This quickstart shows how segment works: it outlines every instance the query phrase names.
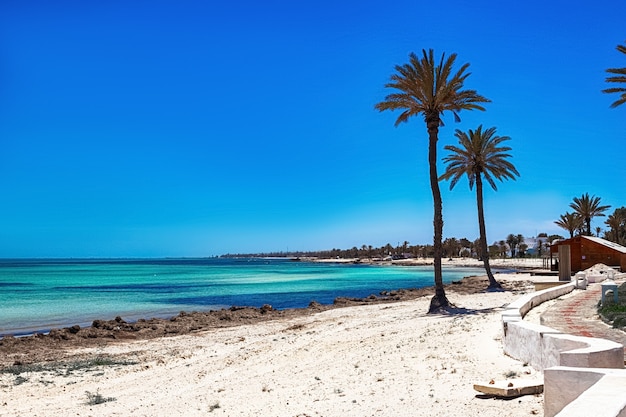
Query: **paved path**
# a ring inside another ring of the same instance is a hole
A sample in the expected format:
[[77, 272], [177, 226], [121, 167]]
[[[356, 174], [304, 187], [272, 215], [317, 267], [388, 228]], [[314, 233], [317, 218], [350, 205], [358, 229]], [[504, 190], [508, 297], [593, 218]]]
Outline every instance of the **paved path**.
[[626, 347], [626, 332], [613, 328], [602, 321], [597, 312], [597, 307], [601, 297], [601, 283], [593, 283], [588, 286], [586, 290], [581, 290], [575, 289], [571, 295], [564, 297], [551, 306], [541, 314], [540, 320], [543, 325], [574, 335], [601, 338], [614, 341], [621, 344]]

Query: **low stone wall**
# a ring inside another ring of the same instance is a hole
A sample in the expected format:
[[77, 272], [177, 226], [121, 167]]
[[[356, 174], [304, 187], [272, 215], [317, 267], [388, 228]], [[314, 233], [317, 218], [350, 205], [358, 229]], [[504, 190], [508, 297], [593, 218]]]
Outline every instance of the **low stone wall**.
[[549, 417], [556, 416], [560, 417], [591, 416], [597, 417], [604, 416], [626, 417], [626, 378], [626, 372], [621, 369], [580, 368], [558, 366], [544, 370], [544, 398], [548, 399], [544, 405], [544, 416]]
[[534, 368], [541, 371], [554, 366], [563, 366], [593, 368], [623, 368], [624, 362], [624, 350], [621, 344], [602, 339], [569, 335], [548, 327], [522, 321], [508, 323], [504, 340], [504, 351], [508, 355], [529, 364]]
[[[568, 417], [593, 415], [597, 417], [626, 417], [626, 401], [623, 394], [626, 390], [626, 371], [620, 368], [624, 368], [624, 346], [608, 340], [570, 335], [548, 327], [522, 321], [523, 317], [533, 308], [548, 300], [557, 298], [574, 290], [575, 283], [568, 283], [563, 285], [528, 294], [508, 305], [502, 315], [504, 335], [504, 350], [506, 354], [544, 372], [544, 417]], [[604, 398], [600, 401], [611, 405], [600, 408], [585, 408], [581, 406], [568, 406], [576, 402], [594, 402], [601, 393], [605, 383], [600, 383], [607, 374], [621, 382], [616, 385], [622, 389], [616, 399]], [[595, 411], [592, 413], [578, 413], [582, 409]]]

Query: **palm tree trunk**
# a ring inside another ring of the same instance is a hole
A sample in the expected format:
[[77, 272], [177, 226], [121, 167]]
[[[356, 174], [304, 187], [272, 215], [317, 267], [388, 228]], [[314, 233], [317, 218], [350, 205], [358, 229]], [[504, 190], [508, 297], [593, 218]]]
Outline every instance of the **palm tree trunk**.
[[440, 122], [438, 113], [435, 117], [426, 117], [427, 126], [429, 135], [429, 156], [430, 182], [434, 205], [434, 218], [433, 222], [434, 228], [434, 240], [433, 244], [434, 252], [434, 272], [435, 294], [430, 303], [429, 313], [435, 312], [450, 305], [445, 293], [442, 276], [442, 256], [443, 252], [442, 241], [443, 228], [442, 201], [439, 185], [437, 170], [437, 151], [438, 129]]
[[483, 260], [485, 269], [489, 280], [489, 284], [488, 288], [491, 289], [502, 288], [500, 284], [495, 279], [491, 270], [489, 260], [489, 254], [487, 242], [486, 231], [484, 216], [483, 195], [483, 191], [481, 174], [479, 172], [476, 176], [476, 182], [477, 200], [478, 216], [479, 230], [480, 236], [481, 256]]

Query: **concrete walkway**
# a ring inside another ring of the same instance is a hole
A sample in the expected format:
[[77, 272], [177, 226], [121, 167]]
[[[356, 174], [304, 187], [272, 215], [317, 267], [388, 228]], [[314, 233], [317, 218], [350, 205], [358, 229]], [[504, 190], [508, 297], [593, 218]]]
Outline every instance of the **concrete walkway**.
[[626, 347], [626, 332], [613, 328], [602, 321], [597, 312], [597, 307], [601, 297], [601, 283], [593, 283], [588, 286], [586, 290], [581, 290], [577, 289], [569, 295], [560, 299], [541, 314], [540, 319], [541, 324], [573, 335], [606, 339], [619, 343]]

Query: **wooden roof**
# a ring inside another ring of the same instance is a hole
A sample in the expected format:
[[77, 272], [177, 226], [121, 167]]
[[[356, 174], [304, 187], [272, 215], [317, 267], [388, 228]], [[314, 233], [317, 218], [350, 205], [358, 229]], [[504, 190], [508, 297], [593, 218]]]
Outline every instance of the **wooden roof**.
[[563, 244], [568, 244], [572, 241], [579, 239], [583, 239], [588, 240], [594, 243], [621, 253], [626, 255], [626, 247], [618, 244], [614, 242], [603, 239], [598, 237], [590, 236], [585, 236], [581, 235], [573, 238], [561, 240], [556, 242], [551, 245], [553, 247]]

